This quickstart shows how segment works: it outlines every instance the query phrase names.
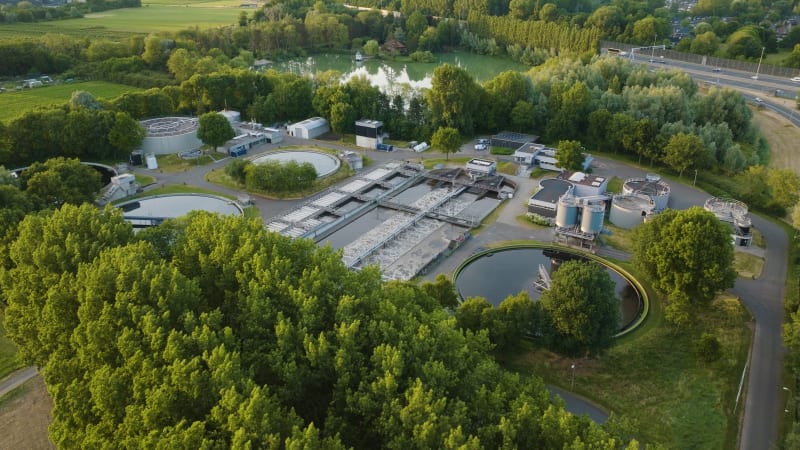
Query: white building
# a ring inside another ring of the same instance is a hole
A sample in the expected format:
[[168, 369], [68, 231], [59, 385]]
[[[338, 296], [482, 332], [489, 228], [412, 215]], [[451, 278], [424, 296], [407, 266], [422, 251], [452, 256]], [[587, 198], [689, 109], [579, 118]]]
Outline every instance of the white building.
[[568, 181], [573, 184], [574, 188], [573, 194], [577, 197], [591, 197], [605, 194], [609, 179], [605, 177], [591, 175], [583, 172], [565, 172], [560, 173], [557, 178]]
[[[558, 149], [547, 147], [543, 144], [533, 143], [526, 143], [518, 148], [513, 155], [516, 162], [524, 165], [537, 166], [542, 169], [561, 172], [564, 170], [558, 166], [556, 155]], [[584, 154], [583, 171], [588, 170], [593, 159], [592, 155]]]
[[378, 144], [382, 144], [384, 135], [383, 132], [383, 122], [375, 120], [362, 119], [355, 122], [356, 145], [360, 147], [375, 149]]
[[330, 131], [330, 127], [328, 123], [324, 118], [318, 117], [314, 117], [289, 125], [288, 129], [290, 134], [293, 136], [306, 139], [314, 139]]
[[474, 158], [466, 163], [466, 170], [469, 175], [473, 177], [488, 176], [494, 175], [496, 172], [496, 162], [491, 160], [482, 159]]

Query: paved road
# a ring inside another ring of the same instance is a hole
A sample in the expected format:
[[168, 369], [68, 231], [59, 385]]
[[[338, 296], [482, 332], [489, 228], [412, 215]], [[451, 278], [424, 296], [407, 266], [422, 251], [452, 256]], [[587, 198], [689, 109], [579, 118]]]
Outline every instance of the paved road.
[[[761, 231], [767, 242], [767, 260], [761, 277], [757, 280], [738, 279], [733, 292], [740, 297], [755, 318], [755, 337], [751, 353], [750, 369], [744, 405], [745, 411], [741, 432], [740, 450], [762, 450], [776, 444], [778, 417], [781, 395], [780, 374], [782, 358], [784, 353], [781, 334], [783, 295], [785, 281], [788, 238], [780, 227], [758, 216], [752, 216], [753, 226]], [[443, 261], [436, 269], [437, 273], [450, 273], [465, 257], [490, 243], [504, 240], [531, 239], [545, 241], [552, 241], [552, 230], [529, 230], [516, 225], [516, 217], [525, 211], [524, 202], [534, 187], [526, 177], [511, 177], [520, 184], [520, 189], [510, 204], [505, 206], [497, 222], [466, 243], [451, 257]], [[225, 160], [200, 169], [176, 174], [158, 174], [158, 184], [188, 184], [217, 190], [221, 188], [204, 181], [205, 172], [225, 165]], [[670, 207], [683, 210], [693, 205], [702, 205], [709, 195], [690, 186], [672, 182]], [[644, 176], [648, 170], [597, 157], [592, 167], [595, 174], [624, 178]], [[280, 201], [253, 197], [265, 220], [297, 206], [301, 201]], [[368, 156], [378, 164], [395, 159], [419, 159], [427, 156], [406, 150], [401, 150], [389, 153], [370, 151]], [[471, 143], [462, 147], [462, 156], [483, 156], [486, 152], [475, 152]], [[306, 140], [289, 138], [279, 146], [309, 144]], [[316, 144], [339, 149], [354, 149], [350, 147], [318, 142]], [[278, 145], [268, 145], [258, 149], [259, 152], [275, 149]], [[237, 190], [221, 189], [236, 196]], [[427, 277], [436, 277], [434, 272]]]
[[27, 367], [13, 372], [0, 381], [0, 398], [23, 384], [38, 374], [38, 372], [35, 367]]

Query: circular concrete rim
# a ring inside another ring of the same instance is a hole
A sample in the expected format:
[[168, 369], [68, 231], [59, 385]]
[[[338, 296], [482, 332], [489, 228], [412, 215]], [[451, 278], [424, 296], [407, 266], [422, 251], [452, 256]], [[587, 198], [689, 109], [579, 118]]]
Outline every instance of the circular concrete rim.
[[[643, 324], [649, 313], [650, 304], [649, 297], [646, 290], [637, 279], [623, 268], [612, 262], [593, 254], [577, 251], [573, 248], [548, 244], [530, 243], [520, 243], [503, 245], [484, 250], [469, 256], [454, 270], [451, 281], [455, 287], [457, 277], [464, 268], [470, 263], [477, 259], [499, 251], [524, 248], [530, 248], [546, 250], [554, 250], [577, 254], [588, 259], [598, 262], [612, 269], [628, 281], [638, 292], [642, 301], [642, 309], [640, 315], [625, 329], [615, 334], [613, 338], [619, 338], [628, 334], [637, 329]], [[463, 300], [459, 292], [458, 294], [462, 302]]]
[[[322, 155], [334, 161], [335, 165], [334, 169], [324, 174], [318, 174], [317, 179], [325, 178], [336, 173], [341, 168], [341, 161], [337, 156], [321, 151], [309, 148], [301, 148], [299, 149], [278, 149], [266, 152], [253, 157], [251, 160], [254, 164], [258, 164], [256, 161], [263, 158], [266, 160], [271, 155], [282, 153], [292, 154], [293, 153], [310, 153]], [[315, 165], [315, 171], [317, 168]]]
[[[112, 204], [116, 208], [122, 208], [122, 206], [132, 203], [144, 200], [171, 197], [189, 196], [194, 197], [205, 197], [217, 200], [223, 201], [235, 207], [239, 212], [239, 217], [244, 216], [244, 209], [238, 202], [222, 196], [205, 193], [171, 193], [169, 194], [161, 194], [153, 195], [137, 198], [122, 203]], [[210, 213], [217, 214], [216, 212], [203, 210]], [[201, 211], [200, 209], [195, 211]]]

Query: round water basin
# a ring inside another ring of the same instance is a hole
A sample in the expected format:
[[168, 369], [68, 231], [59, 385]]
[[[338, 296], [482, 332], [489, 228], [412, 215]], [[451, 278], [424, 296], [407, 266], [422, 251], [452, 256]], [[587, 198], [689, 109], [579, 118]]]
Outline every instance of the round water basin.
[[125, 217], [168, 219], [182, 216], [192, 211], [200, 210], [227, 215], [243, 215], [243, 210], [237, 203], [225, 198], [204, 194], [176, 194], [172, 195], [160, 195], [143, 198], [117, 205], [122, 210]]
[[591, 261], [605, 267], [616, 286], [617, 297], [620, 301], [621, 318], [620, 332], [630, 329], [644, 313], [644, 303], [638, 289], [623, 275], [605, 264], [577, 253], [545, 248], [523, 247], [515, 247], [481, 253], [466, 262], [455, 275], [455, 285], [462, 299], [470, 297], [483, 297], [496, 307], [509, 296], [525, 291], [535, 301], [540, 298], [541, 291], [536, 282], [540, 280], [540, 264], [548, 274], [552, 274], [562, 262], [577, 259]]
[[314, 167], [317, 173], [318, 178], [323, 178], [337, 171], [340, 165], [340, 159], [326, 153], [313, 151], [307, 151], [281, 151], [268, 153], [253, 159], [252, 162], [256, 164], [264, 163], [268, 161], [277, 161], [283, 164], [290, 161], [294, 161], [299, 164], [306, 163], [311, 163]]

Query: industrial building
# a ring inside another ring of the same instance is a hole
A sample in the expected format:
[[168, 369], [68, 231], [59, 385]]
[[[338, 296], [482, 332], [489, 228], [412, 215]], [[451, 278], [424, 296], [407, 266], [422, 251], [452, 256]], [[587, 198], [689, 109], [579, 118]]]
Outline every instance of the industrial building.
[[383, 129], [383, 122], [375, 120], [362, 119], [355, 122], [356, 145], [360, 147], [367, 148], [376, 149], [378, 145], [383, 143], [384, 134]]
[[289, 125], [288, 128], [289, 134], [296, 137], [307, 139], [314, 139], [329, 132], [330, 132], [330, 125], [324, 118], [318, 117], [314, 117]]
[[143, 154], [164, 155], [199, 149], [203, 144], [197, 136], [198, 124], [198, 119], [191, 117], [164, 117], [162, 118], [148, 119], [139, 122], [146, 129], [146, 135], [141, 144], [141, 150]]
[[556, 178], [568, 181], [574, 186], [573, 194], [578, 197], [584, 197], [602, 195], [606, 193], [607, 186], [609, 181], [607, 177], [596, 176], [582, 172], [563, 171]]
[[746, 204], [735, 199], [725, 198], [711, 197], [704, 203], [704, 209], [715, 214], [718, 219], [731, 225], [731, 237], [735, 246], [749, 247], [752, 242], [751, 220], [749, 214], [748, 208]]
[[473, 179], [495, 175], [497, 166], [495, 161], [477, 158], [474, 158], [467, 162], [465, 168], [469, 176], [473, 178]]
[[503, 131], [499, 133], [491, 136], [491, 145], [497, 147], [502, 147], [506, 148], [517, 149], [523, 145], [535, 142], [538, 138], [538, 136], [507, 131]]
[[[558, 166], [556, 155], [557, 149], [546, 146], [542, 144], [532, 143], [525, 143], [516, 149], [513, 155], [515, 162], [532, 167], [538, 167], [545, 170], [555, 171], [560, 172], [565, 170]], [[590, 154], [585, 154], [582, 170], [587, 172], [594, 158]]]
[[250, 149], [258, 145], [261, 145], [269, 142], [266, 133], [256, 132], [258, 133], [251, 133], [241, 134], [236, 136], [217, 149], [217, 151], [235, 157], [246, 155]]
[[568, 181], [554, 178], [540, 180], [538, 189], [528, 201], [528, 213], [547, 219], [554, 219], [556, 214], [558, 199], [565, 194], [571, 193], [574, 188], [572, 184]]

